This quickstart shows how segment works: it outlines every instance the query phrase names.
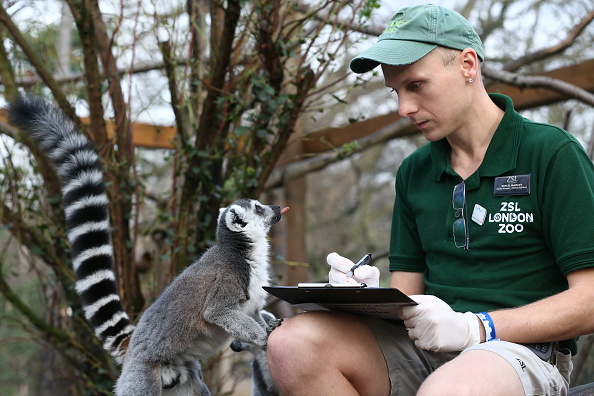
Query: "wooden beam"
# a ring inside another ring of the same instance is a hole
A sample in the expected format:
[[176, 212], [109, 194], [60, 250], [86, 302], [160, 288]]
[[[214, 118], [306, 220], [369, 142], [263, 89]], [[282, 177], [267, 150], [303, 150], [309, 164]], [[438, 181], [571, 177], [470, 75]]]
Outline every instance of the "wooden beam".
[[[132, 128], [133, 142], [135, 146], [155, 149], [160, 148], [170, 149], [174, 147], [173, 142], [175, 139], [176, 127], [159, 126], [143, 123], [133, 123]], [[113, 140], [114, 122], [111, 120], [106, 120], [106, 126], [108, 135], [108, 139]], [[85, 124], [89, 124], [91, 120], [87, 117], [80, 119]]]
[[[174, 147], [173, 142], [175, 141], [176, 129], [175, 127], [160, 126], [151, 125], [153, 124], [139, 123], [136, 122], [132, 124], [132, 132], [134, 145], [138, 147], [153, 148], [161, 148], [170, 149]], [[111, 139], [113, 136], [113, 123], [111, 120], [107, 122], [108, 135]], [[83, 118], [83, 122], [87, 123], [90, 120]]]
[[337, 127], [327, 128], [316, 132], [310, 133], [305, 136], [304, 147], [304, 153], [309, 154], [318, 154], [341, 146], [346, 143], [360, 139], [387, 125], [391, 124], [401, 118], [397, 112], [359, 121], [343, 127]]

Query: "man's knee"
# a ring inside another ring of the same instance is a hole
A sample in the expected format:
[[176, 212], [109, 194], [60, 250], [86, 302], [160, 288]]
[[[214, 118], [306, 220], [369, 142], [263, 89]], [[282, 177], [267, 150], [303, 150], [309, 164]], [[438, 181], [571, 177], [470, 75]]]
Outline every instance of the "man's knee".
[[270, 366], [280, 366], [291, 365], [302, 358], [303, 356], [307, 356], [309, 352], [315, 346], [315, 334], [320, 333], [312, 329], [308, 315], [296, 315], [285, 319], [282, 324], [271, 332], [268, 339], [267, 354]]
[[267, 351], [268, 366], [271, 374], [279, 389], [288, 393], [300, 387], [303, 379], [320, 369], [318, 365], [319, 359], [316, 359], [320, 337], [322, 332], [316, 329], [315, 322], [310, 319], [311, 314], [295, 315], [284, 320], [281, 326], [273, 330], [269, 335]]
[[291, 343], [294, 341], [294, 330], [290, 319], [285, 319], [282, 324], [282, 325], [276, 328], [270, 333], [267, 344], [267, 352], [268, 360], [273, 361], [282, 360], [284, 355], [292, 349]]
[[290, 367], [301, 371], [312, 370], [320, 363], [319, 357], [335, 344], [342, 341], [336, 337], [341, 328], [340, 316], [319, 312], [309, 312], [284, 319], [281, 326], [272, 331], [268, 340], [268, 358], [271, 368], [276, 365], [281, 368]]

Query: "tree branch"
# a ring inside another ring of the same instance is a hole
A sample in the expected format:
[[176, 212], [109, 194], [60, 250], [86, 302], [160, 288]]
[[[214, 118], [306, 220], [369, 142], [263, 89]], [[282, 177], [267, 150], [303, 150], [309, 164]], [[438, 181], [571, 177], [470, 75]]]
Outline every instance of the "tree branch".
[[[24, 134], [20, 134], [13, 128], [7, 124], [0, 122], [0, 132], [19, 142], [28, 148], [38, 164], [38, 169], [43, 179], [43, 183], [49, 197], [60, 196], [60, 185], [59, 180], [54, 168], [45, 156], [41, 154], [39, 149], [28, 135]], [[59, 201], [50, 202], [51, 209], [50, 214], [52, 222], [58, 223], [63, 222], [60, 218], [62, 212], [60, 203]], [[14, 223], [21, 221], [21, 216], [17, 216], [11, 221]], [[47, 262], [56, 262], [55, 258], [52, 259]]]
[[101, 15], [97, 0], [91, 0], [89, 6], [96, 42], [102, 62], [105, 75], [109, 83], [109, 91], [113, 106], [115, 117], [114, 131], [118, 147], [118, 159], [122, 162], [127, 160], [129, 164], [133, 163], [133, 154], [131, 146], [131, 137], [128, 129], [126, 111], [127, 108], [121, 86], [121, 82], [117, 70], [115, 58], [112, 53], [111, 46], [112, 42], [108, 36], [106, 27]]
[[45, 63], [40, 59], [16, 26], [7, 12], [4, 7], [0, 4], [0, 22], [6, 27], [17, 43], [21, 48], [41, 78], [50, 89], [60, 107], [76, 125], [81, 126], [82, 124], [75, 111], [62, 92], [61, 88], [54, 78], [50, 71], [45, 67]]
[[290, 164], [283, 168], [276, 168], [270, 175], [266, 182], [265, 189], [270, 189], [284, 185], [293, 179], [303, 176], [308, 173], [319, 170], [330, 164], [342, 159], [352, 156], [353, 154], [361, 152], [370, 147], [375, 145], [384, 143], [395, 138], [411, 135], [418, 132], [417, 128], [407, 119], [400, 119], [378, 130], [370, 135], [355, 141], [355, 145], [345, 145], [332, 151], [321, 154], [314, 157]]
[[5, 97], [10, 98], [18, 93], [18, 89], [16, 85], [14, 75], [14, 71], [4, 44], [4, 39], [6, 36], [6, 32], [4, 28], [0, 26], [0, 75], [2, 83], [5, 89]]
[[182, 104], [180, 100], [180, 95], [176, 79], [175, 64], [172, 58], [172, 52], [171, 43], [168, 41], [163, 41], [158, 43], [160, 49], [162, 53], [164, 64], [165, 74], [168, 80], [171, 102], [171, 107], [175, 116], [177, 128], [177, 133], [181, 141], [182, 147], [185, 147], [187, 143], [186, 137], [188, 132], [188, 125], [187, 114], [182, 107]]
[[[345, 30], [358, 32], [366, 35], [379, 37], [385, 29], [383, 27], [369, 26], [364, 26], [356, 23], [352, 23], [348, 29], [343, 29]], [[325, 23], [328, 19], [328, 14], [325, 10], [325, 6], [323, 12], [312, 12], [311, 8], [304, 4], [300, 3], [297, 9], [304, 14], [306, 19], [309, 18]], [[335, 24], [339, 27], [346, 26], [346, 23], [338, 22], [340, 23]]]
[[71, 8], [71, 12], [74, 17], [78, 29], [82, 47], [84, 68], [80, 77], [85, 79], [86, 83], [85, 87], [87, 92], [90, 117], [90, 129], [92, 132], [92, 140], [100, 153], [105, 154], [105, 147], [108, 141], [106, 126], [102, 102], [102, 84], [103, 78], [100, 74], [99, 69], [98, 58], [92, 26], [92, 21], [82, 4], [78, 10], [74, 3], [68, 2]]
[[59, 261], [56, 256], [46, 249], [36, 229], [31, 229], [25, 226], [20, 216], [12, 211], [4, 202], [0, 208], [0, 222], [3, 224], [11, 225], [10, 232], [18, 240], [19, 244], [31, 250], [35, 247], [39, 248], [41, 253], [40, 257], [51, 267], [56, 268]]
[[[48, 339], [53, 345], [57, 341], [64, 343], [70, 341], [70, 337], [65, 333], [59, 329], [52, 326], [47, 323], [35, 314], [24, 301], [20, 299], [18, 295], [10, 288], [3, 275], [1, 269], [0, 272], [0, 291], [5, 297], [9, 301], [14, 305], [16, 309], [20, 311], [37, 329], [41, 331], [45, 339]], [[0, 269], [3, 265], [3, 261], [0, 256]]]
[[594, 10], [592, 10], [575, 26], [564, 40], [553, 46], [536, 52], [530, 53], [520, 58], [510, 62], [504, 65], [503, 69], [507, 71], [512, 72], [527, 64], [544, 59], [551, 56], [562, 52], [574, 44], [577, 38], [594, 19]]
[[546, 88], [558, 92], [571, 98], [577, 99], [591, 106], [594, 106], [594, 94], [591, 93], [579, 87], [561, 80], [543, 76], [533, 76], [516, 74], [502, 70], [494, 69], [485, 64], [482, 68], [482, 73], [485, 77], [521, 88]]

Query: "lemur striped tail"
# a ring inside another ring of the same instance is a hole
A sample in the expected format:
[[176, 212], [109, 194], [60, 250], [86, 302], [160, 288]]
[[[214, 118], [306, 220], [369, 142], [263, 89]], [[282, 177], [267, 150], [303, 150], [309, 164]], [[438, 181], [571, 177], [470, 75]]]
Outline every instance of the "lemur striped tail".
[[9, 123], [28, 133], [38, 146], [55, 165], [61, 180], [61, 189], [64, 203], [67, 232], [72, 251], [72, 264], [77, 277], [76, 290], [82, 300], [85, 316], [105, 348], [121, 363], [134, 327], [124, 310], [117, 289], [117, 285], [113, 269], [113, 251], [110, 241], [110, 222], [108, 202], [100, 159], [92, 144], [62, 112], [39, 97], [29, 96], [17, 96], [7, 108]]

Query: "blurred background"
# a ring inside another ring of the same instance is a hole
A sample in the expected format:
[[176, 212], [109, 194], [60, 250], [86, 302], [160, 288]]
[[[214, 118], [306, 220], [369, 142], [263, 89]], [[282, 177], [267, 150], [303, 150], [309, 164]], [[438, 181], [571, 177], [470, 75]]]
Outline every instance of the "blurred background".
[[[17, 92], [31, 92], [50, 99], [91, 137], [103, 158], [112, 210], [113, 239], [120, 290], [128, 312], [135, 318], [155, 299], [166, 284], [213, 243], [217, 209], [242, 196], [292, 208], [272, 230], [272, 283], [284, 285], [327, 280], [326, 256], [333, 250], [355, 261], [370, 251], [382, 273], [381, 286], [390, 285], [387, 258], [396, 171], [403, 158], [426, 143], [422, 135], [397, 113], [397, 96], [385, 87], [380, 69], [359, 77], [348, 70], [349, 60], [375, 41], [393, 14], [401, 7], [425, 3], [418, 1], [139, 0], [135, 1], [3, 0], [0, 7], [0, 105]], [[82, 317], [80, 304], [74, 290], [56, 172], [25, 137], [8, 125], [0, 113], [0, 307], [0, 394], [5, 395], [109, 395], [118, 369], [100, 347]], [[462, 13], [478, 31], [486, 51], [482, 74], [489, 91], [508, 94], [525, 117], [565, 128], [579, 140], [592, 158], [594, 123], [594, 0], [443, 0], [436, 3]], [[249, 353], [234, 354], [226, 349], [202, 364], [212, 395], [250, 395]], [[594, 352], [592, 335], [580, 339], [580, 354], [574, 358], [573, 385], [594, 381]], [[268, 308], [280, 317], [295, 314], [295, 309], [272, 299]]]

